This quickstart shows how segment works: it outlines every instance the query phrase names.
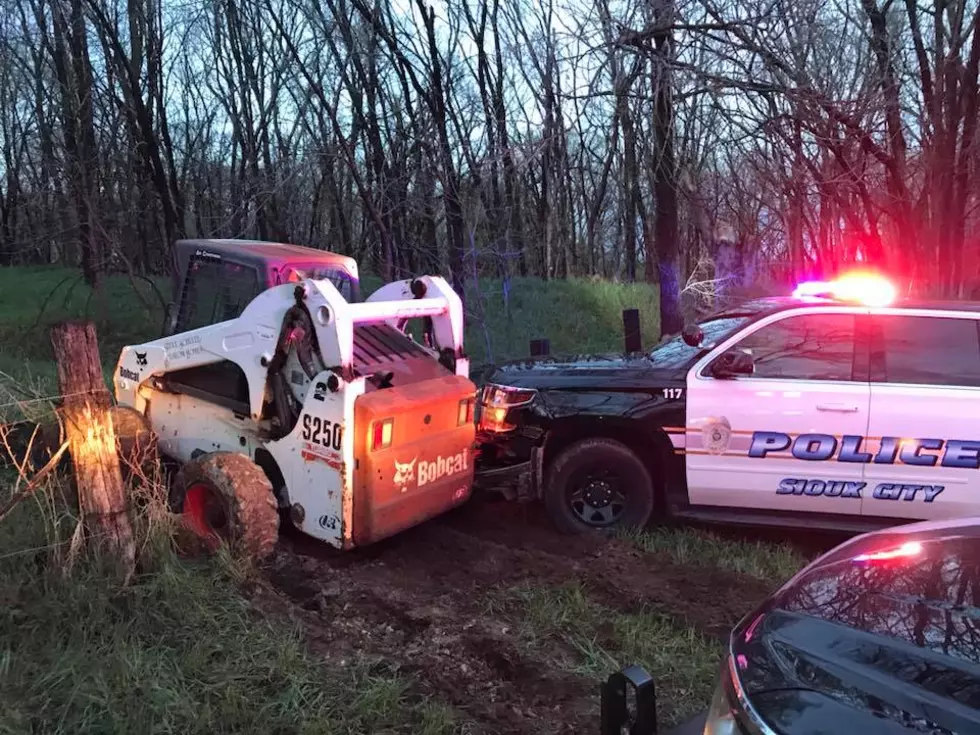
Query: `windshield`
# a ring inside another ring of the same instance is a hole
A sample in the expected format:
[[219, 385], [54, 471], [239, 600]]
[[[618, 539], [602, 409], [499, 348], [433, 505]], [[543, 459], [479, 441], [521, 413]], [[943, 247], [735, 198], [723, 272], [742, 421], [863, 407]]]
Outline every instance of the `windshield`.
[[707, 350], [726, 338], [732, 333], [741, 327], [756, 314], [743, 313], [714, 316], [698, 323], [704, 334], [702, 344], [698, 347], [692, 347], [686, 344], [681, 336], [677, 335], [659, 344], [651, 351], [650, 356], [658, 366], [669, 367], [682, 367]]
[[[975, 663], [980, 662], [980, 642], [975, 633], [980, 614], [980, 540], [975, 527], [915, 533], [894, 532], [874, 535], [842, 547], [785, 587], [778, 596], [777, 606], [790, 612], [812, 616], [877, 635], [901, 639], [938, 652]], [[918, 491], [921, 486], [887, 486], [909, 491]], [[980, 703], [980, 690], [974, 685], [974, 697]]]

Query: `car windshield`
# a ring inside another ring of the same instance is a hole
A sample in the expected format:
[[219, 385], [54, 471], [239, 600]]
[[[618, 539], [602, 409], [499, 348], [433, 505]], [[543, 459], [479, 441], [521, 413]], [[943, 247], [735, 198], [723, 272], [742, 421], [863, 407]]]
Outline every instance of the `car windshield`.
[[682, 367], [726, 338], [741, 327], [757, 313], [722, 314], [710, 317], [698, 323], [704, 334], [702, 344], [698, 347], [692, 347], [686, 344], [681, 336], [677, 335], [657, 345], [650, 353], [650, 357], [658, 366], [669, 367]]
[[[900, 531], [873, 535], [841, 547], [784, 588], [778, 596], [777, 607], [790, 612], [812, 616], [877, 635], [900, 639], [975, 663], [980, 662], [980, 644], [975, 633], [980, 611], [980, 528], [970, 526], [915, 534]], [[921, 493], [922, 485], [888, 485], [883, 487], [900, 489], [904, 498]]]

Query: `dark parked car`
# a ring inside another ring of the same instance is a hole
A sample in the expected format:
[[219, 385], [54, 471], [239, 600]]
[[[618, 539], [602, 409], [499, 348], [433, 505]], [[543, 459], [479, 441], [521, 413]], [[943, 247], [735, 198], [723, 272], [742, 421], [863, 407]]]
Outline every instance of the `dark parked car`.
[[[980, 732], [980, 517], [950, 521], [924, 522], [858, 536], [816, 559], [748, 615], [733, 630], [703, 735], [970, 735]], [[617, 673], [603, 692], [604, 732], [612, 733], [624, 677]], [[656, 705], [649, 694], [639, 699], [646, 723], [629, 731], [634, 735], [649, 735], [656, 731], [651, 715]], [[633, 668], [627, 678], [643, 682]]]

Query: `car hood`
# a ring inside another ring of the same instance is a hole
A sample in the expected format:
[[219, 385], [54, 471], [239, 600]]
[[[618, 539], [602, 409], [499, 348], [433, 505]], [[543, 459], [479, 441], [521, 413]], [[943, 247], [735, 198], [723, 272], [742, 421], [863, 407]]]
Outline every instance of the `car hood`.
[[855, 561], [852, 554], [828, 564], [818, 565], [800, 575], [736, 628], [732, 638], [732, 651], [741, 683], [753, 707], [768, 724], [784, 735], [818, 735], [851, 732], [863, 735], [963, 735], [980, 732], [980, 575], [975, 542], [955, 547], [971, 551], [928, 551], [919, 559], [882, 562]]
[[546, 357], [526, 359], [505, 364], [498, 367], [488, 376], [488, 382], [523, 388], [547, 389], [554, 388], [609, 388], [654, 387], [684, 382], [687, 370], [659, 365], [647, 355], [598, 354], [560, 357]]

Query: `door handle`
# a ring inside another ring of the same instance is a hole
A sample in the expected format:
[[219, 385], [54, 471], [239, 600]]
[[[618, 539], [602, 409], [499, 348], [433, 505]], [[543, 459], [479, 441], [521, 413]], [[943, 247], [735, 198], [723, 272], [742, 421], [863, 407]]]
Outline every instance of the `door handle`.
[[817, 410], [822, 411], [850, 413], [859, 411], [859, 407], [854, 405], [849, 405], [841, 403], [822, 403], [816, 405]]

